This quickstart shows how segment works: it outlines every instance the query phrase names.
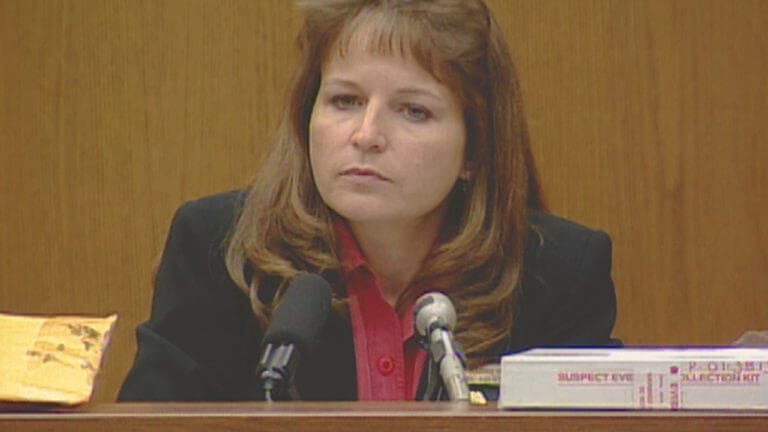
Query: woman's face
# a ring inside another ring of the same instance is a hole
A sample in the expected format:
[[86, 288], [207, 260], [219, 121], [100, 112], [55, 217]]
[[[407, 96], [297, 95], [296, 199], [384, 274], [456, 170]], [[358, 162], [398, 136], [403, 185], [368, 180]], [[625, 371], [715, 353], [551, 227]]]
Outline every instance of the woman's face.
[[321, 82], [309, 125], [309, 150], [313, 176], [321, 197], [330, 208], [352, 222], [394, 222], [441, 223], [447, 198], [464, 167], [466, 129], [460, 103], [450, 89], [440, 83], [408, 56], [370, 54], [361, 49], [352, 48], [342, 57], [334, 55], [323, 65]]

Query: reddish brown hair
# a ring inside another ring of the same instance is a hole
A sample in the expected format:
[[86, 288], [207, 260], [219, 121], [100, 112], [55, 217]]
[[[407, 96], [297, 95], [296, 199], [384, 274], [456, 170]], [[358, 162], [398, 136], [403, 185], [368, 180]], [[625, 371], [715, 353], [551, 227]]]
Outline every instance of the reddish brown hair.
[[[308, 154], [308, 124], [320, 82], [321, 66], [335, 48], [343, 56], [351, 37], [359, 31], [367, 32], [368, 49], [382, 54], [411, 56], [427, 71], [454, 91], [463, 106], [467, 130], [466, 157], [473, 169], [471, 180], [454, 188], [443, 229], [443, 241], [429, 254], [412, 285], [422, 284], [446, 292], [456, 304], [458, 314], [457, 337], [465, 347], [470, 367], [482, 365], [498, 355], [514, 322], [515, 291], [521, 276], [524, 235], [528, 232], [527, 209], [542, 207], [521, 100], [519, 85], [508, 48], [495, 19], [481, 0], [309, 0], [299, 3], [307, 16], [297, 41], [302, 55], [291, 84], [287, 107], [273, 149], [251, 187], [228, 250], [227, 263], [232, 278], [250, 294], [255, 314], [266, 323], [269, 309], [257, 297], [259, 285], [267, 276], [287, 280], [306, 270], [333, 276], [340, 270], [330, 212], [318, 194], [312, 176]], [[395, 307], [400, 307], [417, 294], [406, 288]], [[248, 263], [255, 272], [251, 281], [246, 281], [244, 269]]]

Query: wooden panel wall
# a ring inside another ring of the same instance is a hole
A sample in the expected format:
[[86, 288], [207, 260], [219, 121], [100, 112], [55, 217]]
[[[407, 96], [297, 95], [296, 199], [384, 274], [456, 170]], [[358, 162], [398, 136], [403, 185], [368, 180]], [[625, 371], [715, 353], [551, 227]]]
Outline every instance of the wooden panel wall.
[[632, 344], [718, 344], [730, 342], [748, 327], [768, 328], [768, 174], [764, 166], [768, 161], [768, 2], [715, 0], [603, 1], [520, 1], [513, 4], [502, 0], [495, 3], [519, 63], [530, 124], [545, 188], [554, 212], [609, 231], [614, 241], [614, 277], [621, 306], [616, 334]]
[[[121, 318], [96, 396], [100, 401], [112, 400], [134, 354], [133, 327], [149, 314], [152, 263], [162, 247], [172, 211], [185, 200], [246, 184], [279, 117], [284, 83], [294, 57], [291, 40], [299, 22], [288, 0], [0, 0], [0, 310], [30, 313], [120, 313]], [[764, 283], [768, 282], [768, 175], [762, 165], [768, 162], [768, 34], [768, 2], [757, 0], [550, 0], [489, 0], [507, 34], [520, 70], [530, 124], [550, 206], [557, 213], [608, 231], [614, 239], [614, 275], [621, 309], [615, 334], [631, 344], [726, 344], [748, 328], [768, 328]]]

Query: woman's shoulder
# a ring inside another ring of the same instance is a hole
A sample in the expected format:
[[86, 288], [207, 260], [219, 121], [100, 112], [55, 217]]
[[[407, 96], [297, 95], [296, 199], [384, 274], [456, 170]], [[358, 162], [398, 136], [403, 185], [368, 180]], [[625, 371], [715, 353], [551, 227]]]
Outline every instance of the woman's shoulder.
[[593, 229], [581, 224], [552, 214], [539, 212], [531, 212], [528, 217], [529, 229], [526, 241], [525, 254], [526, 264], [534, 266], [546, 273], [549, 268], [556, 268], [558, 273], [565, 273], [575, 272], [584, 266], [586, 260], [598, 258], [610, 260], [612, 246], [610, 238], [604, 231]]
[[215, 240], [222, 240], [231, 232], [233, 228], [245, 197], [245, 191], [230, 191], [202, 197], [185, 202], [176, 210], [171, 227], [172, 231], [182, 229], [188, 234], [193, 236], [199, 241], [205, 242]]
[[616, 315], [616, 299], [611, 274], [611, 240], [605, 232], [589, 228], [578, 223], [545, 213], [534, 213], [529, 216], [530, 229], [527, 236], [521, 285], [519, 313], [509, 351], [513, 352], [535, 346], [595, 346], [617, 344], [610, 337]]
[[536, 303], [558, 301], [567, 298], [580, 297], [598, 286], [604, 286], [612, 295], [613, 287], [610, 276], [612, 260], [612, 245], [610, 237], [603, 231], [590, 228], [578, 223], [548, 213], [531, 213], [529, 217], [529, 230], [526, 240], [523, 267], [523, 295]]
[[570, 220], [548, 213], [534, 211], [529, 213], [528, 218], [528, 222], [531, 230], [545, 238], [555, 242], [555, 244], [567, 245], [582, 242], [595, 235], [608, 237], [604, 231], [591, 228], [574, 221]]
[[231, 223], [241, 207], [245, 197], [245, 191], [235, 190], [206, 196], [187, 201], [178, 208], [177, 214], [193, 220], [200, 220], [212, 222], [217, 221], [227, 222]]

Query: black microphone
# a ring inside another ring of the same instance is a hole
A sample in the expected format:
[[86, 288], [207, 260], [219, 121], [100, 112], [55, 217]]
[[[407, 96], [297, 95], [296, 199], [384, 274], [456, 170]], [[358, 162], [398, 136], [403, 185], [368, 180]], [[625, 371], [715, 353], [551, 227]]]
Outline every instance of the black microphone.
[[422, 295], [417, 301], [414, 308], [414, 325], [418, 333], [425, 338], [427, 350], [431, 353], [433, 361], [439, 367], [440, 375], [444, 384], [450, 400], [469, 400], [469, 389], [465, 379], [463, 356], [460, 348], [455, 341], [452, 331], [456, 323], [456, 311], [450, 299], [442, 293], [433, 292]]
[[331, 302], [331, 288], [326, 280], [315, 274], [304, 273], [290, 282], [273, 314], [272, 319], [262, 342], [263, 350], [257, 373], [267, 401], [284, 399], [288, 398], [287, 392], [297, 367], [302, 358], [310, 357], [317, 344], [318, 336], [328, 316]]

